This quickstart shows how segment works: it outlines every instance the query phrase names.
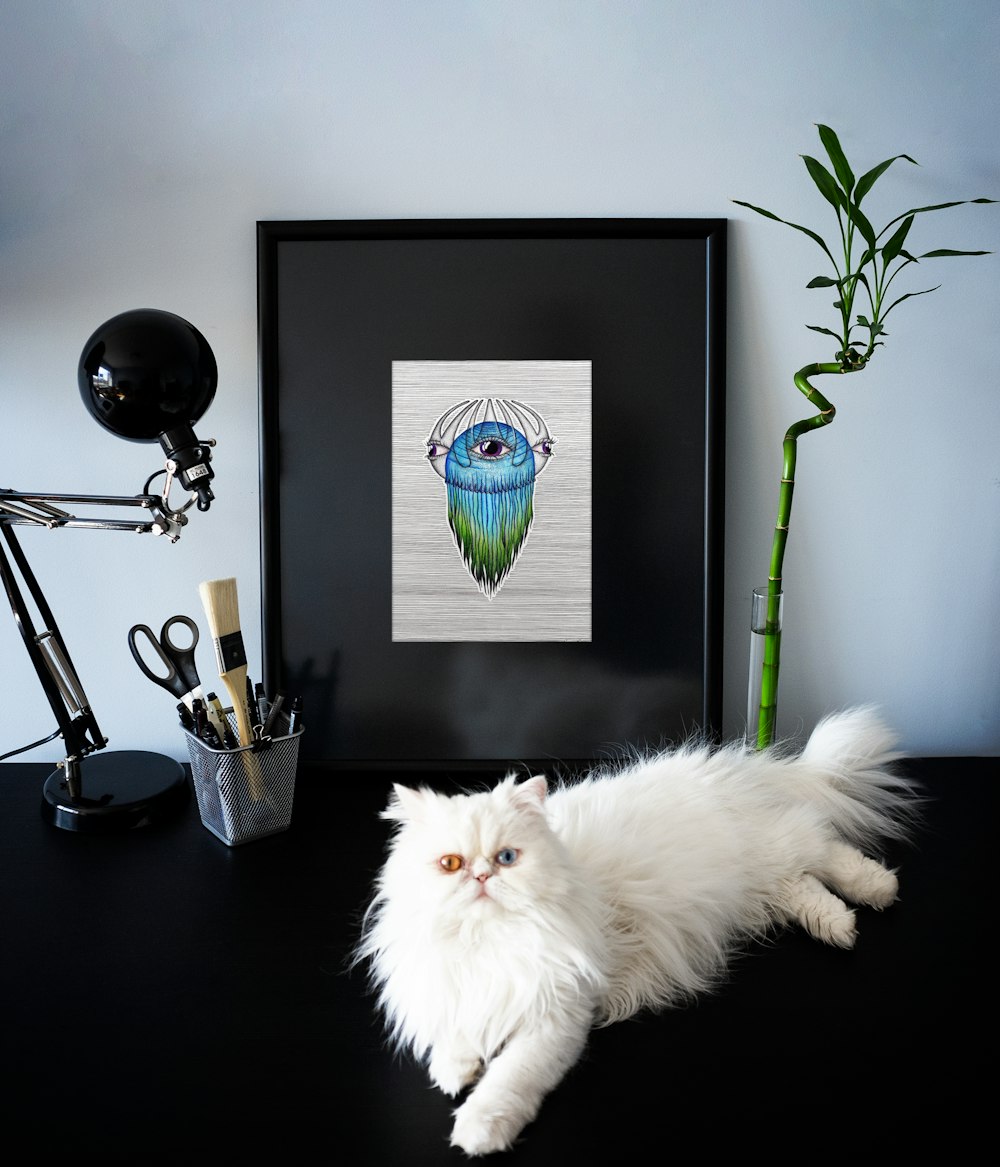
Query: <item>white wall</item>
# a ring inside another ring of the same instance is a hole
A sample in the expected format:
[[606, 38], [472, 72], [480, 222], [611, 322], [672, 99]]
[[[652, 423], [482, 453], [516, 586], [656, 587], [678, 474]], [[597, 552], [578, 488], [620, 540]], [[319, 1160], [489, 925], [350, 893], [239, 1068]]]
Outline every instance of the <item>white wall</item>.
[[[207, 335], [220, 366], [220, 390], [198, 433], [216, 438], [217, 503], [193, 520], [178, 545], [114, 533], [19, 531], [113, 747], [185, 756], [170, 697], [141, 678], [124, 643], [128, 626], [183, 610], [199, 616], [198, 580], [236, 575], [251, 673], [260, 659], [255, 223], [262, 218], [729, 216], [730, 240], [725, 693], [726, 732], [742, 732], [750, 589], [766, 577], [784, 427], [805, 413], [791, 373], [832, 353], [805, 324], [830, 322], [829, 293], [803, 290], [822, 257], [810, 240], [732, 205], [738, 196], [825, 231], [833, 225], [798, 156], [821, 150], [813, 123], [834, 125], [858, 171], [903, 151], [922, 164], [893, 166], [870, 197], [869, 215], [885, 221], [906, 208], [1000, 193], [1000, 7], [992, 0], [503, 0], [5, 0], [0, 41], [0, 486], [36, 491], [135, 494], [161, 461], [158, 446], [126, 444], [98, 429], [81, 407], [74, 372], [85, 339], [104, 320], [131, 307], [161, 307], [186, 317]], [[862, 700], [880, 703], [914, 754], [1000, 754], [1000, 421], [1000, 257], [924, 262], [921, 277], [942, 289], [900, 306], [874, 365], [830, 390], [839, 410], [835, 425], [800, 442], [799, 479], [786, 564], [787, 611], [778, 727], [795, 735], [829, 709]], [[0, 754], [55, 728], [14, 625], [0, 613]], [[917, 217], [912, 245], [1000, 250], [1000, 207], [966, 207]], [[62, 757], [56, 742], [20, 757], [48, 761]]]

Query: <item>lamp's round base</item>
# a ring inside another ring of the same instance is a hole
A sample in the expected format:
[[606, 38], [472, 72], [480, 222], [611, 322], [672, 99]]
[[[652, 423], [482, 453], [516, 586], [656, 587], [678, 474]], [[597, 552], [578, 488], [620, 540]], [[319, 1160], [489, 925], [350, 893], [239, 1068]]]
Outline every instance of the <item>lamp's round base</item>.
[[47, 822], [62, 829], [92, 833], [110, 833], [146, 826], [174, 814], [185, 805], [189, 797], [189, 789], [185, 771], [180, 763], [164, 755], [141, 751], [121, 751], [91, 755], [80, 762], [80, 796], [73, 799], [67, 788], [64, 771], [59, 768], [49, 776], [43, 787], [42, 816]]

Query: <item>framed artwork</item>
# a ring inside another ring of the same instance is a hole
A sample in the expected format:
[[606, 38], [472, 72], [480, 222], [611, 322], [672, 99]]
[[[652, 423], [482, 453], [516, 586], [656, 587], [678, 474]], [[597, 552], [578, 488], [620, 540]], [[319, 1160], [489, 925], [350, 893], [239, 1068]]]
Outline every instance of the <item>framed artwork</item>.
[[258, 223], [264, 673], [267, 686], [305, 699], [301, 760], [345, 769], [472, 770], [555, 765], [568, 768], [721, 728], [721, 689], [726, 221], [718, 219], [279, 221]]

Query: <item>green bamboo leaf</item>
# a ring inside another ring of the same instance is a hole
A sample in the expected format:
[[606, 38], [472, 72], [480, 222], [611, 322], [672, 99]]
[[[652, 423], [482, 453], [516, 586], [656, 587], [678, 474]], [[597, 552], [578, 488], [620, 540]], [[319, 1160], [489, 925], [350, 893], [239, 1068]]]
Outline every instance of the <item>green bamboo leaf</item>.
[[853, 289], [856, 283], [861, 283], [867, 288], [868, 282], [860, 267], [855, 272], [850, 273], [837, 282], [839, 287]]
[[811, 330], [830, 336], [839, 341], [841, 339], [840, 335], [827, 328], [820, 326], [807, 325], [806, 327]]
[[888, 159], [873, 168], [859, 179], [855, 188], [854, 195], [856, 204], [860, 204], [863, 198], [870, 190], [879, 177], [897, 160], [904, 159], [915, 165], [919, 165], [913, 158], [905, 154], [901, 154]]
[[970, 251], [947, 249], [939, 249], [923, 254], [920, 258], [940, 257], [951, 256], [974, 256], [992, 254], [992, 252], [986, 251]]
[[849, 219], [855, 223], [871, 249], [876, 248], [877, 237], [873, 227], [867, 218], [861, 211], [856, 203], [848, 203], [847, 213]]
[[937, 289], [942, 285], [938, 285], [932, 288], [926, 289], [920, 292], [907, 293], [895, 300], [881, 315], [883, 320], [894, 307], [905, 300], [916, 296], [930, 293]]
[[821, 193], [838, 211], [847, 207], [847, 199], [828, 170], [817, 160], [809, 156], [803, 155], [802, 157], [808, 171]]
[[906, 237], [913, 223], [914, 216], [912, 214], [901, 224], [882, 248], [883, 263], [886, 266], [899, 255]]
[[912, 209], [897, 216], [886, 225], [879, 234], [883, 234], [892, 226], [906, 217], [920, 213], [950, 208], [956, 206], [970, 204], [991, 204], [997, 201], [989, 198], [977, 198], [969, 200], [959, 200]]
[[812, 279], [806, 286], [808, 288], [814, 288], [840, 286], [840, 281], [824, 276], [819, 276]]
[[752, 210], [759, 214], [797, 230], [807, 235], [819, 245], [830, 259], [836, 270], [836, 262], [825, 242], [817, 233], [807, 228], [783, 219], [768, 210], [735, 198], [732, 202]]
[[855, 179], [835, 132], [830, 128], [821, 124], [817, 124], [819, 135], [834, 168], [835, 173], [846, 195], [850, 196], [855, 184]]
[[778, 222], [785, 222], [781, 218], [772, 212], [739, 199], [732, 199], [735, 204], [749, 208], [762, 215]]

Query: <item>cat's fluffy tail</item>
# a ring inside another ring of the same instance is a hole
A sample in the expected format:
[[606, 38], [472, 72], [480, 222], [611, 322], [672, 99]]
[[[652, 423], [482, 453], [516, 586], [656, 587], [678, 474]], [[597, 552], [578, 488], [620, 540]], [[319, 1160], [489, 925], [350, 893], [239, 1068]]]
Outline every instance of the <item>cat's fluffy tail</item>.
[[870, 847], [887, 839], [906, 840], [912, 835], [920, 816], [921, 801], [917, 785], [899, 772], [896, 764], [904, 755], [897, 749], [898, 737], [881, 719], [874, 707], [864, 706], [829, 715], [817, 724], [798, 759], [792, 765], [803, 797], [823, 806], [832, 824], [846, 838], [860, 847]]

